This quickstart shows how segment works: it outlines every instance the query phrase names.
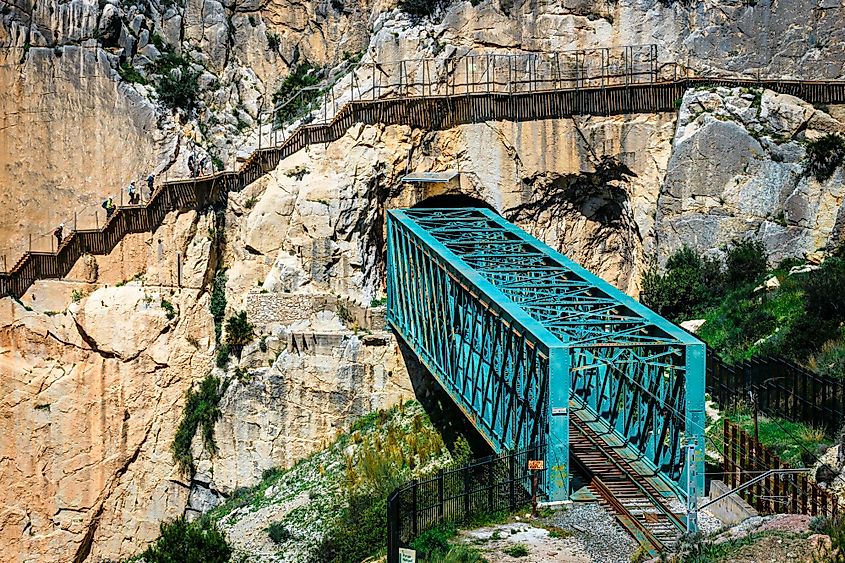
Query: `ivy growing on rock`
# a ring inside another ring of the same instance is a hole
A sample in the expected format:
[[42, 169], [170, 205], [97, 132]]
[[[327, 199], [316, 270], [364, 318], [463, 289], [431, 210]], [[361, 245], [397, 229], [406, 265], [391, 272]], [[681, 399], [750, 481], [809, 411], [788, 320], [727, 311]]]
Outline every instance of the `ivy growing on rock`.
[[207, 451], [212, 455], [217, 454], [217, 447], [214, 438], [214, 425], [221, 415], [219, 402], [226, 388], [227, 384], [212, 374], [208, 374], [201, 382], [197, 389], [189, 389], [186, 395], [186, 401], [182, 418], [179, 424], [171, 447], [174, 461], [182, 472], [193, 477], [195, 469], [191, 445], [196, 432], [201, 428], [203, 444]]
[[219, 344], [225, 314], [226, 304], [225, 286], [227, 281], [225, 269], [220, 269], [215, 273], [209, 307], [214, 322], [215, 332], [215, 342]]

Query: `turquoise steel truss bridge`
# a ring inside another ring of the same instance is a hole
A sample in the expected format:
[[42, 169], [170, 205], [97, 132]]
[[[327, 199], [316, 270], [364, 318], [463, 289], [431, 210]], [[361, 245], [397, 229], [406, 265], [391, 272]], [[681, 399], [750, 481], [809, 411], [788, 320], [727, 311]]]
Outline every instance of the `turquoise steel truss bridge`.
[[387, 216], [387, 264], [388, 320], [497, 452], [538, 447], [545, 457], [545, 494], [548, 501], [566, 500], [570, 494], [569, 417], [586, 413], [607, 428], [607, 435], [634, 452], [638, 462], [670, 485], [669, 490], [691, 500], [703, 494], [705, 349], [704, 344], [577, 264], [487, 209], [394, 209]]

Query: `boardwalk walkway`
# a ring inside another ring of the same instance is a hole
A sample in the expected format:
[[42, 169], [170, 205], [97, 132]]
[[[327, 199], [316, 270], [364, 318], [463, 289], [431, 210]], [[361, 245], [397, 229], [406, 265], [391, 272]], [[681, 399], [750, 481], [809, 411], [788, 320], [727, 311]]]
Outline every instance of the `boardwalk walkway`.
[[[22, 296], [36, 279], [63, 278], [84, 253], [103, 255], [110, 252], [126, 234], [155, 231], [169, 211], [187, 209], [200, 209], [210, 204], [225, 202], [229, 191], [239, 191], [276, 167], [281, 161], [311, 144], [330, 142], [341, 138], [353, 124], [394, 124], [429, 130], [442, 130], [465, 124], [499, 120], [520, 122], [583, 115], [610, 115], [677, 111], [677, 103], [687, 89], [702, 86], [748, 87], [763, 88], [795, 96], [814, 104], [845, 104], [845, 81], [800, 81], [678, 77], [656, 67], [656, 54], [637, 58], [626, 46], [622, 70], [610, 64], [613, 54], [602, 55], [602, 64], [588, 73], [586, 67], [579, 67], [577, 53], [574, 74], [561, 71], [560, 57], [525, 63], [504, 55], [465, 57], [466, 65], [462, 80], [438, 79], [427, 61], [415, 66], [421, 79], [413, 79], [405, 63], [397, 63], [399, 80], [389, 86], [375, 80], [365, 93], [354, 69], [346, 86], [352, 94], [342, 105], [335, 102], [336, 111], [322, 122], [301, 124], [279, 142], [277, 131], [271, 134], [274, 142], [255, 151], [237, 171], [227, 171], [200, 178], [169, 181], [159, 185], [147, 205], [118, 208], [110, 220], [100, 229], [78, 230], [70, 233], [56, 252], [27, 252], [6, 272], [0, 272], [0, 295]], [[505, 73], [497, 58], [506, 57], [507, 79], [501, 78]], [[382, 70], [382, 65], [374, 65], [371, 72], [375, 78]], [[517, 77], [516, 66], [525, 72], [524, 76]]]

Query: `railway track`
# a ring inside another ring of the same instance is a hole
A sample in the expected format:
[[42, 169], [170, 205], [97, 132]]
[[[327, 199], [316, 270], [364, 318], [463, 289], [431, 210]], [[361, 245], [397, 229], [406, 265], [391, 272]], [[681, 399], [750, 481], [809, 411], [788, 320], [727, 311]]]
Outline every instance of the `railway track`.
[[612, 512], [618, 520], [652, 556], [657, 556], [662, 552], [674, 548], [679, 533], [685, 529], [685, 522], [673, 512], [657, 489], [644, 479], [637, 477], [637, 473], [628, 463], [605, 444], [598, 434], [576, 416], [571, 416], [570, 421], [570, 455], [572, 462], [585, 480], [590, 491], [599, 499], [599, 503]]

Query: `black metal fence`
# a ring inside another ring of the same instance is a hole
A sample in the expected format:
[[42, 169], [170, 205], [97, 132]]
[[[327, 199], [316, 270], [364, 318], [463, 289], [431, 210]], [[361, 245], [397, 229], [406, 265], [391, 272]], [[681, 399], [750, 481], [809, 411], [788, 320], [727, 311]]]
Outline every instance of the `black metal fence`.
[[781, 358], [765, 357], [755, 358], [733, 365], [726, 364], [712, 352], [708, 350], [706, 387], [713, 399], [723, 408], [734, 406], [742, 402], [748, 403], [754, 396], [759, 410], [767, 415], [813, 424], [833, 432], [841, 425], [845, 411], [845, 381], [823, 376], [787, 360]]
[[[513, 511], [531, 503], [531, 472], [528, 468], [528, 460], [533, 459], [544, 459], [539, 447], [523, 451], [492, 456], [474, 461], [462, 467], [441, 471], [435, 476], [422, 480], [414, 480], [400, 487], [391, 493], [387, 500], [388, 532], [388, 563], [397, 563], [399, 547], [406, 547], [423, 532], [443, 524], [459, 524], [471, 521], [482, 515], [505, 511]], [[538, 491], [544, 491], [545, 471], [537, 471]]]

